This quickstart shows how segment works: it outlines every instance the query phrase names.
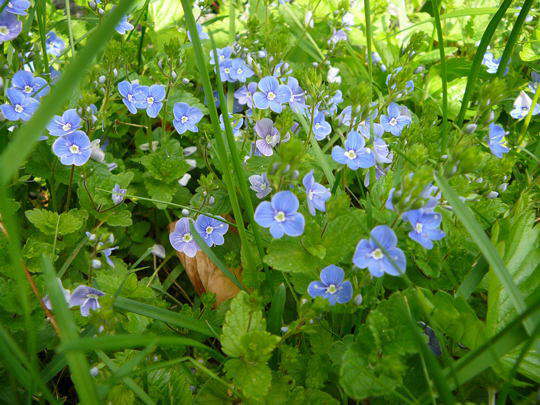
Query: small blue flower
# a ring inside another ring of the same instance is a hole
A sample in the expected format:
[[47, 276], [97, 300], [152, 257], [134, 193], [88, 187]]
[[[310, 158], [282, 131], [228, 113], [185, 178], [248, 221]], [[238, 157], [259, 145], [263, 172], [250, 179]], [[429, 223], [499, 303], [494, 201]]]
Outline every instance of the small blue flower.
[[405, 272], [406, 268], [406, 258], [402, 250], [397, 247], [397, 238], [392, 229], [385, 225], [382, 225], [374, 227], [370, 234], [370, 239], [360, 239], [353, 257], [353, 263], [360, 268], [368, 268], [372, 276], [376, 277], [380, 277], [385, 273], [392, 275], [397, 276]]
[[263, 175], [253, 175], [248, 178], [250, 185], [251, 189], [256, 192], [257, 198], [261, 199], [265, 197], [271, 193], [272, 189], [266, 173], [261, 174]]
[[275, 239], [280, 238], [285, 234], [293, 237], [302, 235], [305, 224], [305, 220], [302, 214], [297, 212], [299, 205], [298, 198], [290, 191], [282, 191], [277, 193], [272, 197], [271, 202], [264, 201], [259, 204], [255, 211], [254, 218], [257, 224], [265, 228], [269, 228], [271, 234]]
[[54, 154], [59, 157], [62, 164], [67, 165], [73, 165], [80, 166], [84, 164], [89, 160], [91, 153], [91, 143], [86, 134], [82, 131], [76, 131], [74, 132], [57, 138], [52, 147]]
[[29, 1], [25, 0], [4, 0], [2, 3], [3, 6], [6, 2], [8, 4], [7, 5], [5, 9], [6, 12], [17, 15], [27, 15], [27, 11], [26, 10], [30, 7], [31, 3]]
[[49, 87], [44, 79], [40, 77], [34, 77], [31, 72], [21, 70], [14, 74], [12, 81], [12, 87], [19, 90], [28, 96], [38, 99], [45, 95], [49, 93]]
[[340, 29], [341, 30], [334, 30], [334, 32], [328, 42], [330, 44], [335, 44], [341, 41], [346, 41], [348, 40], [348, 36], [346, 32], [345, 31]]
[[[229, 113], [229, 116], [231, 127], [233, 134], [234, 137], [237, 138], [240, 136], [240, 131], [244, 123], [243, 118], [239, 117], [241, 118], [234, 119], [233, 115]], [[220, 113], [220, 128], [225, 131], [225, 126], [222, 113], [221, 115]]]
[[[486, 52], [483, 57], [482, 64], [487, 67], [487, 72], [491, 74], [495, 74], [497, 72], [501, 59], [502, 58], [495, 58], [493, 54], [490, 52]], [[507, 66], [505, 74], [509, 70]]]
[[2, 12], [0, 15], [0, 44], [14, 39], [21, 33], [22, 29], [22, 22], [18, 20], [14, 14], [6, 12]]
[[127, 191], [127, 189], [123, 189], [117, 184], [115, 184], [114, 189], [113, 187], [111, 197], [114, 204], [119, 204], [124, 201], [125, 196]]
[[277, 129], [273, 125], [273, 121], [268, 118], [263, 118], [255, 124], [254, 129], [256, 133], [260, 139], [256, 140], [255, 144], [260, 153], [265, 156], [269, 156], [273, 155], [273, 148], [279, 143], [280, 139], [280, 135]]
[[149, 117], [154, 118], [158, 115], [163, 106], [163, 100], [165, 99], [166, 91], [164, 85], [153, 85], [149, 86], [140, 86], [138, 90], [134, 96], [135, 98], [135, 107], [141, 109], [145, 109]]
[[311, 215], [315, 215], [317, 210], [325, 213], [325, 204], [327, 200], [331, 197], [331, 192], [327, 188], [320, 184], [315, 182], [313, 173], [313, 169], [309, 173], [304, 176], [303, 181], [307, 197], [307, 201], [308, 209]]
[[141, 86], [135, 83], [131, 83], [125, 80], [118, 84], [118, 89], [124, 100], [122, 100], [128, 109], [132, 114], [137, 114], [137, 101], [138, 95], [141, 91]]
[[179, 103], [175, 103], [173, 110], [174, 117], [173, 124], [178, 133], [181, 134], [185, 133], [187, 131], [198, 132], [197, 124], [202, 118], [204, 114], [202, 113], [200, 109], [196, 107], [192, 107], [187, 104], [182, 102], [177, 102]]
[[[70, 299], [71, 295], [69, 290], [64, 288], [62, 282], [59, 278], [56, 278], [57, 282], [64, 296], [65, 301], [69, 304]], [[53, 310], [50, 298], [47, 294], [42, 300], [43, 303], [48, 310]]]
[[427, 249], [433, 249], [433, 240], [440, 240], [446, 235], [439, 227], [441, 223], [441, 215], [424, 209], [417, 209], [405, 212], [402, 216], [404, 220], [408, 221], [411, 225], [413, 229], [408, 234], [411, 239], [417, 242]]
[[53, 119], [49, 124], [47, 128], [51, 136], [61, 136], [69, 134], [75, 132], [81, 128], [81, 119], [75, 109], [69, 109], [64, 112], [62, 116], [55, 115]]
[[231, 77], [231, 70], [232, 62], [231, 60], [227, 60], [221, 63], [220, 62], [219, 68], [220, 78], [222, 82], [232, 82], [236, 81]]
[[333, 160], [339, 163], [347, 165], [350, 169], [355, 170], [359, 168], [368, 168], [375, 165], [375, 159], [370, 149], [366, 148], [364, 139], [357, 131], [351, 131], [348, 135], [343, 148], [339, 146], [334, 146], [332, 150], [332, 156]]
[[509, 148], [506, 146], [505, 131], [502, 126], [492, 123], [489, 126], [489, 135], [488, 144], [492, 154], [499, 158], [502, 158], [503, 154], [509, 152]]
[[[532, 101], [530, 97], [522, 90], [519, 95], [515, 100], [513, 104], [514, 109], [509, 114], [515, 119], [521, 119], [526, 117], [529, 113], [530, 109], [532, 105]], [[540, 114], [540, 105], [536, 104], [534, 109], [532, 113], [533, 116]]]
[[[209, 39], [208, 33], [204, 32], [202, 25], [201, 25], [197, 23], [196, 26], [196, 27], [200, 41], [201, 40]], [[187, 35], [189, 40], [191, 41], [191, 38], [189, 30], [188, 29]]]
[[[231, 59], [232, 51], [232, 47], [228, 46], [224, 48], [218, 48], [217, 47], [216, 52], [218, 56], [218, 60], [219, 64], [223, 64], [222, 63]], [[211, 65], [215, 65], [214, 54], [214, 50], [210, 50], [210, 60], [209, 62]]]
[[8, 121], [14, 121], [21, 120], [24, 121], [28, 121], [39, 105], [39, 102], [33, 98], [27, 96], [18, 90], [11, 88], [7, 90], [7, 97], [10, 102], [0, 106], [1, 111]]
[[372, 123], [371, 126], [369, 121], [364, 122], [366, 123], [362, 123], [358, 125], [358, 130], [362, 136], [366, 139], [370, 139], [372, 134], [373, 134], [375, 138], [382, 138], [382, 137], [384, 133], [384, 127], [380, 124], [376, 123]]
[[315, 109], [314, 114], [313, 124], [312, 128], [315, 135], [315, 139], [319, 141], [324, 139], [331, 133], [332, 129], [329, 123], [326, 122], [324, 112]]
[[253, 76], [254, 74], [253, 70], [240, 58], [236, 58], [231, 61], [230, 67], [230, 71], [229, 75], [232, 80], [230, 81], [238, 81], [244, 83], [249, 78]]
[[247, 86], [243, 86], [235, 91], [234, 96], [240, 105], [247, 105], [247, 107], [251, 109], [254, 106], [253, 101], [253, 96], [257, 90], [257, 82], [250, 82]]
[[206, 243], [210, 247], [224, 244], [224, 236], [222, 236], [228, 232], [229, 225], [222, 221], [218, 219], [206, 216], [207, 215], [199, 215], [195, 223], [195, 227], [201, 237]]
[[329, 101], [328, 114], [332, 116], [337, 112], [338, 105], [343, 102], [343, 99], [341, 90], [337, 90], [333, 96], [331, 97]]
[[89, 316], [90, 310], [96, 310], [100, 308], [100, 305], [98, 300], [100, 296], [104, 296], [106, 294], [99, 290], [84, 285], [80, 285], [72, 292], [69, 302], [70, 307], [76, 306], [80, 306], [80, 312], [83, 317]]
[[265, 109], [269, 108], [276, 113], [280, 113], [282, 110], [282, 104], [289, 102], [292, 94], [290, 88], [285, 85], [280, 85], [277, 79], [272, 76], [267, 76], [260, 80], [258, 84], [258, 91], [253, 95], [254, 105], [259, 109]]
[[128, 17], [130, 16], [123, 16], [120, 21], [115, 28], [115, 29], [118, 33], [122, 35], [129, 31], [130, 31], [135, 27], [130, 23], [128, 21]]
[[176, 222], [174, 230], [169, 235], [169, 240], [174, 249], [187, 255], [187, 256], [192, 258], [196, 256], [197, 252], [200, 250], [197, 244], [194, 239], [190, 229], [190, 218], [184, 217]]
[[46, 49], [47, 53], [57, 57], [61, 55], [65, 48], [65, 42], [52, 31], [49, 31], [46, 36]]
[[380, 118], [380, 122], [386, 132], [390, 132], [393, 136], [400, 136], [403, 129], [407, 126], [411, 124], [411, 119], [409, 116], [401, 114], [400, 106], [395, 103], [390, 103], [387, 109], [388, 115], [382, 114]]
[[[111, 258], [112, 253], [113, 251], [118, 249], [118, 246], [114, 246], [114, 247], [107, 248], [100, 250], [100, 252], [99, 253], [104, 257], [106, 261], [111, 267], [115, 267], [115, 266]], [[101, 241], [98, 245], [102, 245]]]
[[301, 87], [300, 87], [297, 79], [293, 77], [288, 77], [287, 85], [291, 91], [291, 97], [289, 101], [289, 105], [292, 110], [297, 113], [301, 113], [307, 108], [305, 101], [305, 93]]
[[312, 298], [321, 297], [329, 301], [330, 305], [335, 305], [336, 303], [343, 304], [349, 302], [352, 298], [353, 292], [353, 288], [350, 281], [344, 281], [344, 272], [342, 268], [334, 265], [330, 265], [321, 270], [320, 277], [320, 281], [314, 281], [309, 284], [307, 291]]

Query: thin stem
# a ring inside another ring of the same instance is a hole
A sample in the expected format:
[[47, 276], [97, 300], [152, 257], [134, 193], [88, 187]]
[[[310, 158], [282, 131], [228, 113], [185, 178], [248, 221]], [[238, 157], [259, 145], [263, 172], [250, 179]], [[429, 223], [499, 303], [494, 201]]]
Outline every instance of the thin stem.
[[72, 186], [74, 175], [75, 169], [75, 165], [71, 165], [71, 169], [70, 174], [68, 189], [66, 202], [65, 209], [64, 211], [67, 212], [69, 208], [70, 200], [71, 196]]
[[441, 68], [442, 92], [442, 114], [443, 118], [442, 125], [442, 151], [446, 150], [448, 131], [448, 118], [447, 114], [448, 110], [448, 98], [447, 75], [447, 71], [445, 55], [443, 34], [441, 24], [439, 7], [440, 9], [440, 0], [431, 0], [432, 7], [434, 15], [437, 34]]
[[65, 0], [66, 15], [67, 19], [68, 28], [69, 36], [69, 40], [71, 52], [71, 56], [74, 57], [75, 54], [74, 43], [72, 28], [71, 22], [70, 1], [71, 0]]

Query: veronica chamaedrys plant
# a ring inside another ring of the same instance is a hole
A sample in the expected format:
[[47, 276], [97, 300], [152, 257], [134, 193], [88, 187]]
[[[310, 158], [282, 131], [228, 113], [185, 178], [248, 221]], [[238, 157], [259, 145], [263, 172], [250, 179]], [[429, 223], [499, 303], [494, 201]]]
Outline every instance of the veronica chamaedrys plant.
[[73, 292], [70, 297], [69, 303], [70, 307], [79, 306], [81, 315], [85, 317], [89, 316], [90, 311], [94, 311], [101, 308], [99, 301], [99, 297], [104, 296], [105, 293], [97, 289], [83, 285], [79, 285]]
[[329, 123], [325, 119], [325, 115], [323, 111], [318, 111], [316, 108], [314, 112], [313, 125], [312, 129], [316, 140], [320, 141], [326, 138], [330, 134], [332, 129]]
[[263, 175], [253, 175], [248, 178], [250, 185], [251, 190], [255, 191], [257, 198], [261, 199], [265, 197], [271, 193], [272, 189], [266, 173], [261, 174]]
[[[113, 251], [118, 249], [118, 246], [114, 246], [114, 247], [105, 248], [100, 250], [99, 253], [104, 257], [106, 261], [110, 266], [114, 268], [115, 267], [114, 263], [111, 258], [112, 254]], [[97, 245], [100, 246], [104, 244], [101, 242]]]
[[283, 108], [281, 104], [289, 102], [292, 94], [288, 86], [280, 84], [276, 78], [272, 76], [267, 76], [259, 81], [258, 86], [259, 91], [257, 91], [253, 96], [254, 106], [259, 109], [265, 109], [269, 108], [276, 113], [281, 113]]
[[52, 31], [49, 31], [46, 36], [46, 49], [47, 53], [53, 56], [57, 57], [61, 55], [65, 48], [65, 42]]
[[192, 220], [187, 217], [183, 217], [176, 222], [174, 229], [169, 235], [169, 240], [174, 249], [185, 254], [189, 257], [195, 257], [198, 251], [200, 250], [195, 240], [194, 239], [190, 229], [190, 221]]
[[376, 277], [380, 277], [385, 273], [396, 276], [398, 276], [406, 271], [406, 258], [402, 250], [397, 247], [397, 238], [393, 230], [389, 227], [385, 225], [380, 225], [372, 229], [369, 239], [361, 239], [357, 245], [353, 258], [353, 263], [358, 267], [363, 269], [367, 267], [372, 276]]
[[305, 224], [305, 220], [302, 214], [298, 212], [299, 204], [298, 198], [290, 191], [280, 191], [272, 197], [271, 202], [265, 201], [261, 202], [257, 207], [254, 214], [254, 218], [257, 224], [265, 228], [269, 228], [271, 235], [275, 238], [281, 238], [284, 234], [295, 237], [303, 234]]
[[[59, 278], [56, 278], [57, 282], [64, 296], [66, 303], [69, 303], [71, 295], [70, 291], [69, 290], [64, 288], [62, 282]], [[47, 294], [42, 300], [43, 303], [48, 310], [52, 310], [52, 305], [50, 299], [50, 298]]]
[[260, 153], [265, 156], [269, 156], [273, 155], [273, 148], [279, 143], [280, 139], [280, 135], [278, 131], [274, 126], [272, 120], [268, 118], [263, 118], [255, 124], [254, 129], [257, 135], [260, 139], [256, 140], [255, 144]]
[[411, 210], [403, 213], [402, 218], [410, 223], [412, 229], [408, 234], [410, 238], [418, 243], [428, 250], [433, 248], [433, 241], [438, 241], [445, 237], [445, 233], [439, 228], [443, 217], [439, 214], [422, 208], [421, 209]]
[[254, 107], [253, 100], [253, 96], [257, 90], [257, 82], [250, 82], [250, 83], [242, 87], [235, 91], [234, 96], [237, 101], [239, 105], [245, 105], [251, 109]]
[[206, 243], [210, 247], [217, 245], [224, 245], [224, 235], [228, 232], [229, 225], [221, 220], [204, 215], [200, 214], [195, 223], [195, 228], [198, 232], [201, 237]]
[[116, 183], [112, 190], [111, 198], [114, 204], [119, 204], [124, 201], [127, 190], [128, 189], [123, 189], [117, 184]]
[[321, 297], [329, 301], [330, 305], [335, 305], [336, 303], [343, 304], [348, 302], [352, 299], [353, 289], [351, 282], [347, 280], [344, 282], [344, 272], [342, 268], [334, 265], [330, 265], [321, 270], [320, 275], [320, 281], [314, 281], [309, 284], [307, 291], [312, 298]]
[[12, 88], [16, 89], [28, 96], [38, 99], [47, 94], [50, 89], [45, 79], [37, 76], [36, 77], [30, 72], [23, 70], [21, 70], [15, 73], [11, 81]]
[[7, 3], [5, 10], [7, 12], [12, 14], [24, 16], [27, 15], [27, 10], [30, 6], [31, 5], [30, 1], [26, 0], [5, 0], [1, 2], [0, 1], [0, 5], [5, 5], [3, 4]]
[[[223, 48], [218, 48], [217, 47], [216, 52], [218, 56], [218, 60], [219, 64], [221, 64], [231, 59], [231, 57], [233, 52], [232, 47], [228, 46], [227, 46]], [[215, 65], [214, 55], [214, 51], [210, 49], [209, 54], [209, 58], [210, 56], [209, 62], [211, 65]]]
[[288, 77], [287, 85], [291, 91], [291, 96], [288, 102], [290, 109], [296, 113], [303, 113], [307, 107], [305, 101], [305, 93], [301, 87], [300, 87], [297, 79], [293, 77]]
[[115, 28], [115, 29], [118, 33], [122, 35], [129, 31], [131, 31], [134, 27], [128, 20], [129, 16], [123, 16], [120, 21]]
[[308, 209], [311, 215], [316, 215], [316, 209], [322, 212], [326, 211], [325, 203], [331, 196], [331, 192], [327, 188], [320, 184], [315, 181], [313, 171], [312, 169], [309, 173], [304, 176], [303, 180], [303, 184], [306, 192]]
[[201, 120], [204, 115], [199, 108], [190, 106], [186, 103], [180, 102], [176, 102], [173, 108], [173, 112], [174, 116], [173, 124], [178, 133], [181, 134], [185, 133], [187, 131], [198, 132], [197, 123]]
[[375, 159], [371, 150], [365, 147], [365, 140], [357, 131], [351, 131], [348, 135], [344, 145], [344, 148], [339, 146], [334, 146], [332, 150], [332, 156], [333, 160], [341, 164], [344, 164], [352, 170], [356, 170], [359, 168], [368, 168], [375, 165]]
[[380, 118], [380, 123], [383, 127], [385, 131], [390, 133], [395, 136], [400, 136], [404, 128], [411, 124], [411, 118], [407, 115], [402, 114], [400, 106], [396, 103], [391, 103], [387, 108], [387, 114], [382, 114]]
[[63, 136], [74, 132], [80, 129], [82, 120], [75, 109], [68, 109], [61, 116], [55, 115], [47, 127], [49, 134], [56, 137]]
[[59, 157], [62, 164], [69, 165], [82, 166], [89, 160], [91, 153], [91, 143], [87, 135], [82, 131], [79, 130], [57, 138], [52, 147], [54, 154]]
[[230, 65], [230, 71], [229, 75], [233, 82], [238, 81], [243, 83], [247, 81], [247, 79], [253, 76], [254, 74], [253, 70], [240, 58], [236, 58], [231, 60]]
[[[515, 119], [521, 119], [526, 117], [529, 113], [530, 109], [532, 105], [532, 99], [522, 90], [515, 100], [513, 104], [513, 109], [509, 114]], [[531, 115], [536, 115], [540, 114], [540, 105], [536, 104], [534, 109]]]
[[20, 120], [24, 121], [28, 121], [39, 106], [39, 102], [33, 98], [26, 95], [16, 89], [11, 88], [7, 90], [7, 97], [10, 102], [0, 106], [1, 111], [7, 120], [12, 121], [16, 121]]
[[505, 131], [503, 127], [496, 124], [492, 123], [489, 125], [488, 144], [492, 154], [501, 159], [505, 153], [509, 152], [509, 149], [506, 145]]
[[6, 42], [14, 39], [21, 33], [22, 29], [22, 22], [18, 20], [15, 15], [4, 10], [0, 15], [0, 43]]
[[151, 118], [156, 118], [163, 106], [163, 101], [166, 95], [166, 91], [164, 85], [157, 85], [145, 86], [140, 86], [135, 96], [135, 104], [136, 108], [146, 110], [147, 115]]

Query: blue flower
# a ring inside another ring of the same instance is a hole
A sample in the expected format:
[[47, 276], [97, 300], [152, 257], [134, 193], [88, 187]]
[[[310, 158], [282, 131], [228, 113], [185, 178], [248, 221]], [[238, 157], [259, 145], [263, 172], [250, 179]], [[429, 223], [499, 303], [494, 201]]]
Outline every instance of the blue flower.
[[[235, 119], [234, 118], [232, 114], [229, 114], [229, 117], [232, 131], [235, 138], [238, 138], [243, 124], [243, 118], [239, 118]], [[220, 128], [225, 131], [225, 126], [222, 113], [221, 115], [220, 113]]]
[[185, 133], [187, 131], [198, 132], [197, 123], [202, 119], [203, 115], [200, 109], [196, 107], [192, 107], [187, 104], [182, 102], [177, 102], [179, 103], [175, 103], [173, 110], [174, 117], [173, 124], [178, 133], [181, 134]]
[[19, 90], [28, 96], [38, 99], [45, 95], [49, 92], [49, 87], [44, 79], [40, 77], [34, 77], [29, 71], [21, 70], [14, 74], [12, 81], [12, 87]]
[[[532, 101], [530, 97], [522, 90], [519, 95], [515, 100], [513, 104], [514, 109], [509, 114], [515, 119], [521, 119], [526, 117], [529, 113], [530, 109], [532, 105]], [[533, 116], [539, 114], [540, 114], [540, 105], [536, 104], [534, 109], [532, 113]]]
[[206, 243], [210, 247], [224, 244], [224, 239], [223, 235], [228, 232], [229, 225], [222, 221], [218, 219], [206, 216], [207, 215], [199, 215], [195, 223], [195, 227], [201, 237]]
[[[118, 245], [114, 247], [106, 248], [101, 250], [100, 252], [103, 257], [105, 257], [106, 262], [112, 267], [114, 268], [115, 266], [111, 258], [112, 253], [113, 251], [118, 249]], [[102, 244], [101, 241], [98, 245]]]
[[4, 42], [12, 40], [18, 36], [22, 30], [22, 22], [18, 20], [16, 16], [10, 13], [6, 12], [2, 12], [0, 15], [0, 44]]
[[253, 108], [254, 104], [253, 103], [253, 96], [257, 90], [257, 83], [251, 81], [247, 86], [243, 86], [235, 91], [234, 96], [240, 105], [247, 105], [248, 108]]
[[200, 250], [192, 235], [190, 228], [190, 218], [184, 217], [176, 222], [174, 230], [169, 235], [169, 240], [174, 249], [187, 255], [187, 256], [192, 258], [196, 256], [197, 252]]
[[14, 121], [21, 120], [24, 121], [28, 121], [39, 105], [39, 102], [33, 98], [27, 96], [18, 90], [12, 88], [7, 90], [7, 97], [10, 102], [0, 106], [1, 111], [8, 121]]
[[314, 281], [309, 284], [307, 291], [312, 298], [321, 297], [329, 301], [330, 305], [335, 305], [336, 303], [343, 304], [348, 302], [352, 299], [353, 289], [352, 285], [350, 281], [344, 281], [344, 272], [342, 268], [334, 265], [330, 265], [321, 270], [320, 277], [320, 281]]
[[124, 201], [125, 196], [127, 191], [127, 189], [123, 189], [117, 184], [116, 183], [113, 189], [112, 188], [112, 193], [111, 197], [114, 204], [119, 204]]
[[399, 136], [405, 127], [411, 124], [411, 119], [409, 116], [401, 114], [400, 106], [395, 103], [390, 103], [387, 109], [388, 115], [382, 114], [380, 118], [380, 122], [386, 132], [390, 132], [393, 136]]
[[7, 1], [7, 7], [6, 5], [5, 11], [12, 14], [21, 15], [27, 15], [27, 14], [26, 10], [30, 7], [31, 3], [29, 1], [25, 0], [4, 0], [2, 3], [3, 6]]
[[327, 188], [320, 184], [315, 182], [313, 173], [313, 169], [309, 173], [304, 176], [303, 181], [307, 197], [307, 201], [308, 209], [311, 215], [315, 215], [317, 210], [325, 213], [325, 204], [327, 200], [331, 197], [331, 192]]
[[332, 150], [332, 156], [333, 160], [339, 163], [347, 165], [350, 169], [355, 170], [359, 168], [368, 168], [375, 165], [375, 159], [370, 149], [366, 148], [364, 139], [357, 131], [351, 131], [348, 135], [343, 148], [339, 146], [334, 146]]
[[145, 109], [149, 117], [154, 118], [158, 115], [163, 106], [163, 100], [165, 99], [166, 91], [164, 85], [152, 85], [150, 86], [141, 86], [136, 90], [135, 99], [135, 107], [141, 109]]
[[290, 191], [282, 191], [277, 193], [272, 197], [271, 202], [264, 201], [259, 204], [255, 211], [254, 218], [257, 224], [266, 228], [270, 228], [271, 235], [275, 238], [280, 238], [285, 234], [291, 236], [301, 236], [304, 230], [305, 222], [303, 215], [297, 212], [299, 205], [298, 198]]
[[347, 33], [343, 30], [339, 29], [341, 30], [334, 30], [334, 32], [328, 42], [330, 44], [335, 44], [341, 41], [347, 41], [348, 39]]
[[255, 144], [260, 153], [265, 156], [269, 156], [273, 155], [273, 148], [277, 145], [280, 140], [280, 135], [277, 129], [273, 125], [273, 121], [268, 118], [263, 118], [255, 124], [254, 129], [260, 139], [256, 140]]
[[491, 74], [495, 74], [497, 72], [500, 62], [500, 58], [494, 58], [494, 55], [490, 52], [486, 52], [483, 57], [482, 64], [487, 67], [487, 72]]
[[291, 91], [291, 97], [288, 102], [291, 109], [296, 113], [302, 113], [306, 108], [305, 97], [305, 93], [301, 87], [300, 87], [297, 79], [293, 77], [288, 77], [287, 85]]
[[[204, 32], [203, 27], [199, 24], [197, 22], [196, 27], [198, 34], [200, 40], [209, 39], [208, 33]], [[188, 29], [187, 35], [189, 40], [191, 41], [191, 36], [189, 31]]]
[[503, 154], [509, 152], [509, 148], [506, 145], [505, 132], [503, 128], [499, 125], [492, 123], [489, 126], [489, 137], [488, 144], [492, 154], [499, 158], [502, 158]]
[[[224, 48], [218, 48], [217, 47], [216, 52], [218, 56], [218, 60], [219, 64], [223, 64], [222, 63], [231, 59], [232, 51], [232, 47], [228, 46]], [[214, 50], [210, 50], [210, 59], [209, 63], [212, 65], [216, 64], [215, 63], [214, 56]]]
[[[64, 288], [62, 282], [59, 278], [56, 278], [57, 282], [64, 296], [66, 303], [70, 303], [69, 302], [71, 295], [69, 290]], [[47, 294], [42, 300], [43, 303], [47, 309], [52, 310], [52, 305], [50, 299], [50, 298]]]
[[96, 310], [100, 308], [100, 305], [98, 300], [100, 296], [104, 296], [106, 294], [99, 290], [84, 285], [80, 285], [72, 292], [69, 302], [70, 307], [76, 306], [80, 306], [80, 311], [81, 315], [85, 317], [89, 316], [90, 310]]
[[222, 82], [233, 82], [236, 80], [233, 80], [230, 74], [231, 72], [231, 64], [232, 66], [231, 60], [227, 60], [222, 63], [220, 63], [219, 68], [220, 78]]
[[127, 31], [131, 31], [134, 27], [131, 23], [128, 22], [128, 16], [123, 16], [120, 21], [115, 28], [115, 29], [118, 33], [122, 35], [126, 33]]
[[380, 277], [385, 273], [392, 275], [397, 276], [405, 272], [406, 268], [406, 258], [402, 250], [397, 247], [397, 238], [392, 229], [385, 225], [382, 225], [374, 227], [370, 234], [370, 239], [360, 239], [353, 257], [353, 263], [360, 268], [368, 268], [372, 276], [376, 277]]
[[60, 56], [63, 51], [65, 48], [65, 42], [52, 31], [49, 31], [46, 36], [46, 52], [56, 57]]
[[263, 175], [253, 175], [248, 178], [250, 185], [251, 189], [256, 192], [257, 198], [261, 199], [265, 197], [271, 193], [272, 189], [266, 173], [261, 174]]
[[371, 134], [373, 134], [375, 138], [380, 138], [383, 136], [384, 132], [384, 127], [380, 124], [376, 123], [372, 123], [370, 127], [370, 121], [366, 121], [365, 123], [361, 123], [358, 127], [358, 131], [365, 137], [363, 138], [369, 139], [371, 138]]
[[54, 154], [59, 157], [62, 164], [67, 165], [73, 165], [80, 166], [84, 164], [89, 160], [91, 153], [91, 143], [86, 134], [82, 131], [77, 131], [57, 138], [52, 147]]
[[141, 86], [135, 83], [131, 83], [125, 80], [118, 84], [118, 89], [124, 100], [122, 100], [128, 109], [132, 114], [137, 114], [137, 106], [138, 102], [137, 101], [138, 95], [141, 91]]
[[81, 119], [75, 109], [69, 109], [64, 112], [62, 116], [55, 115], [52, 121], [48, 124], [47, 128], [51, 136], [61, 136], [69, 134], [75, 132], [81, 128]]
[[333, 116], [337, 111], [337, 107], [343, 100], [342, 94], [341, 90], [337, 90], [334, 95], [330, 98], [329, 102], [328, 113]]
[[292, 93], [288, 86], [279, 84], [278, 80], [272, 76], [267, 76], [260, 80], [258, 84], [258, 91], [253, 95], [254, 105], [259, 109], [265, 109], [269, 108], [276, 113], [280, 113], [282, 110], [282, 104], [286, 103], [290, 100]]
[[433, 240], [440, 240], [446, 235], [439, 227], [441, 223], [441, 215], [421, 208], [422, 209], [411, 210], [406, 212], [402, 215], [403, 219], [409, 222], [413, 229], [408, 233], [409, 237], [420, 244], [427, 249], [432, 249], [433, 245]]
[[315, 109], [314, 114], [313, 124], [312, 128], [315, 135], [315, 139], [319, 141], [324, 139], [330, 134], [332, 129], [329, 123], [326, 122], [324, 112]]
[[232, 82], [233, 81], [245, 82], [248, 78], [253, 76], [254, 74], [253, 70], [240, 58], [236, 58], [231, 61], [230, 66], [230, 72], [229, 74]]

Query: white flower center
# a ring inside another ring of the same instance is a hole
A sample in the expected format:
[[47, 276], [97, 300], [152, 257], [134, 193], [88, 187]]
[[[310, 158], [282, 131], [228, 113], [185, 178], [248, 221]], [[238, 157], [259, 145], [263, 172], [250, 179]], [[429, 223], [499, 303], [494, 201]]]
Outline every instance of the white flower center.
[[96, 294], [94, 294], [90, 293], [86, 295], [86, 298], [89, 299], [97, 299], [100, 297]]
[[25, 93], [30, 93], [34, 90], [33, 89], [31, 86], [27, 85], [25, 85], [24, 90]]
[[265, 138], [266, 143], [271, 144], [273, 142], [274, 138], [272, 135], [267, 135]]
[[274, 218], [277, 222], [281, 222], [285, 221], [285, 213], [283, 211], [279, 211], [274, 217]]
[[389, 122], [389, 125], [394, 126], [397, 124], [397, 119], [394, 117], [392, 117]]
[[193, 238], [191, 234], [189, 233], [185, 233], [182, 238], [183, 242], [187, 243], [192, 241]]
[[331, 284], [327, 287], [326, 292], [332, 294], [336, 293], [338, 289], [337, 288], [334, 284]]
[[415, 229], [417, 233], [421, 233], [423, 228], [423, 227], [422, 223], [417, 223], [415, 227]]
[[181, 118], [181, 122], [184, 123], [186, 123], [188, 121], [188, 117], [186, 116], [182, 116]]
[[310, 190], [308, 193], [308, 199], [311, 200], [314, 198], [314, 192]]
[[230, 72], [230, 68], [224, 68], [224, 72], [227, 74], [231, 73]]
[[380, 248], [376, 248], [371, 254], [372, 257], [377, 260], [381, 259], [384, 255]]
[[238, 68], [237, 70], [237, 74], [239, 75], [243, 73], [243, 69], [242, 68]]
[[79, 154], [80, 152], [80, 150], [78, 146], [74, 144], [70, 146], [69, 149], [72, 154]]
[[213, 231], [215, 229], [211, 226], [207, 226], [205, 230], [206, 234], [210, 235]]
[[271, 101], [275, 99], [276, 98], [276, 94], [274, 92], [270, 91], [267, 95], [267, 99]]
[[14, 107], [15, 112], [20, 113], [21, 113], [25, 110], [24, 109], [20, 104], [16, 104]]
[[9, 30], [7, 26], [0, 26], [0, 35], [7, 35], [9, 34]]
[[151, 105], [154, 103], [154, 98], [152, 97], [147, 97], [147, 102], [150, 106]]
[[354, 150], [349, 150], [344, 153], [344, 154], [348, 159], [353, 160], [358, 156]]
[[127, 97], [128, 101], [131, 102], [133, 101], [133, 96], [132, 94], [128, 94]]
[[66, 123], [62, 125], [62, 129], [65, 131], [69, 131], [72, 128], [71, 123]]
[[315, 125], [315, 129], [319, 129], [323, 126], [319, 123], [316, 123]]

